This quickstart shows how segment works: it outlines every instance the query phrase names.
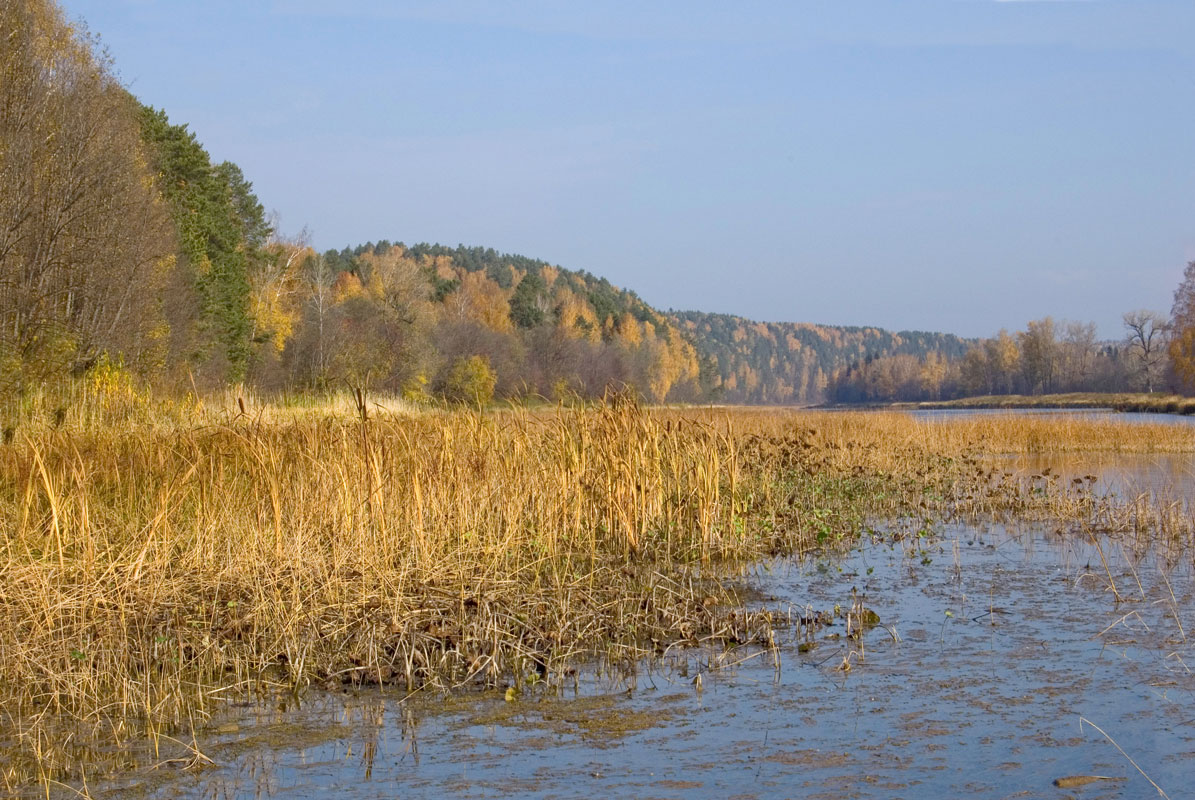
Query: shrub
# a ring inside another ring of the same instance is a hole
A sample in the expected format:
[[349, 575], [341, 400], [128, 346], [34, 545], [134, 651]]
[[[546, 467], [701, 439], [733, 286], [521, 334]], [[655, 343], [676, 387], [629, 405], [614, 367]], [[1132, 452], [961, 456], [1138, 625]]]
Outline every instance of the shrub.
[[497, 380], [497, 376], [486, 356], [475, 355], [467, 358], [458, 358], [453, 364], [444, 383], [444, 396], [451, 401], [480, 406], [486, 405], [492, 400]]

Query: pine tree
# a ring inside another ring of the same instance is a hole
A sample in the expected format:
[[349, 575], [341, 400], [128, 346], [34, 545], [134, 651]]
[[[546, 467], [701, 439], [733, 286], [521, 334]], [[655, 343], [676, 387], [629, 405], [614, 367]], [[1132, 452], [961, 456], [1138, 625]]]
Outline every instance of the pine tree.
[[270, 232], [263, 209], [238, 166], [229, 162], [213, 165], [209, 155], [186, 125], [172, 125], [164, 111], [143, 106], [141, 116], [142, 137], [151, 147], [151, 163], [158, 173], [160, 189], [170, 205], [182, 255], [200, 299], [199, 348], [192, 356], [200, 360], [222, 355], [228, 362], [227, 378], [236, 381], [244, 378], [251, 353], [250, 271], [256, 262], [267, 257], [264, 248]]

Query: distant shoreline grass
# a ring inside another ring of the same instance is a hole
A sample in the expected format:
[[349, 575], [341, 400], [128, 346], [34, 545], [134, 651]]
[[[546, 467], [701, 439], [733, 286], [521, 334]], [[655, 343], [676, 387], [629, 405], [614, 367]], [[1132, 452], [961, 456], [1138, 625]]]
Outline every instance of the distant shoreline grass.
[[879, 409], [898, 410], [1043, 409], [1109, 410], [1123, 412], [1142, 412], [1187, 415], [1195, 414], [1195, 397], [1161, 393], [1063, 393], [1040, 395], [986, 395], [943, 401], [845, 404], [822, 406], [830, 410], [872, 410]]

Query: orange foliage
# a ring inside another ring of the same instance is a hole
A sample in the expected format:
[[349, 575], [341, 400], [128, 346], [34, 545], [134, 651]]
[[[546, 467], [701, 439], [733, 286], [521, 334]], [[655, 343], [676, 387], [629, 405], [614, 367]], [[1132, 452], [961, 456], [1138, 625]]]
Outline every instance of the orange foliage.
[[594, 342], [600, 341], [601, 335], [600, 327], [597, 317], [590, 304], [577, 296], [573, 291], [565, 286], [556, 291], [557, 327], [567, 338], [582, 339]]
[[628, 312], [625, 312], [619, 319], [616, 326], [616, 333], [618, 340], [628, 347], [634, 348], [641, 344], [643, 340], [643, 333], [637, 320]]
[[497, 284], [490, 280], [481, 272], [468, 272], [459, 269], [455, 274], [460, 282], [459, 288], [445, 299], [445, 306], [450, 316], [473, 321], [491, 329], [502, 332], [509, 332], [513, 327], [510, 317], [510, 308], [507, 294]]

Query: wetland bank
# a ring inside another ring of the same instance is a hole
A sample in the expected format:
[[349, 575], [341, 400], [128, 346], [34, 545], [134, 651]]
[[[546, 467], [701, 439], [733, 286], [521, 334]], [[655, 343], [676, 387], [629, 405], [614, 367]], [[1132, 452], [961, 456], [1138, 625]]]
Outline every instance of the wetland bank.
[[[1158, 780], [1191, 748], [1189, 656], [1193, 515], [1180, 486], [1109, 484], [1106, 465], [1147, 458], [1189, 477], [1195, 427], [1120, 424], [1095, 418], [990, 416], [926, 421], [900, 414], [845, 414], [729, 409], [651, 409], [614, 397], [600, 406], [489, 412], [249, 407], [115, 419], [98, 409], [47, 425], [24, 424], [0, 449], [5, 525], [0, 671], [2, 784], [16, 794], [128, 792], [244, 796], [264, 788], [282, 795], [339, 791], [482, 795], [514, 791], [545, 796], [623, 790], [642, 795], [720, 794], [756, 775], [760, 797], [816, 780], [866, 796], [892, 796], [898, 785], [956, 787], [958, 760], [984, 762], [977, 786], [1033, 789], [1070, 774], [1109, 774], [1090, 796], [1135, 796], [1144, 778], [1107, 743], [1069, 714], [1065, 736], [1036, 709], [1099, 701], [1090, 716]], [[1111, 690], [1118, 670], [1134, 674], [1141, 692], [1126, 698]], [[1065, 753], [1049, 764], [1032, 757], [1034, 736]], [[1158, 760], [1132, 748], [1153, 732]], [[973, 727], [981, 703], [989, 703], [987, 728]]]

